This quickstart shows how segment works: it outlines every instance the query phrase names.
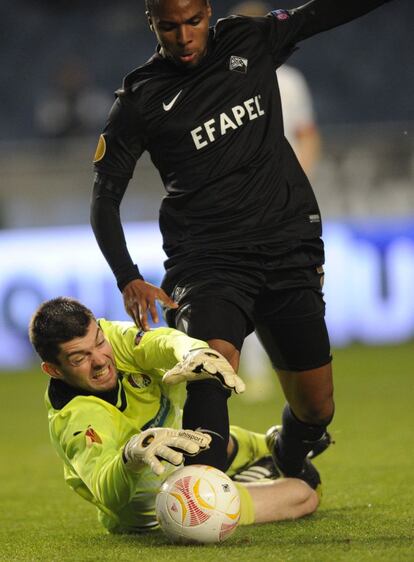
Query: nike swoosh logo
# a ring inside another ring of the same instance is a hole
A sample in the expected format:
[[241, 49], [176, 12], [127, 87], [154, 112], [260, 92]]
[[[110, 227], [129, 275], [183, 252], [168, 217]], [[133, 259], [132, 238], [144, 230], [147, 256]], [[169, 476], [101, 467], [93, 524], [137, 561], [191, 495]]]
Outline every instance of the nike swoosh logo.
[[163, 104], [163, 109], [166, 111], [170, 111], [181, 94], [182, 92], [182, 90], [180, 90], [180, 91], [167, 105], [164, 101]]
[[212, 430], [205, 429], [201, 427], [199, 427], [194, 430], [200, 432], [214, 435], [218, 437], [224, 441], [224, 437], [220, 434]]

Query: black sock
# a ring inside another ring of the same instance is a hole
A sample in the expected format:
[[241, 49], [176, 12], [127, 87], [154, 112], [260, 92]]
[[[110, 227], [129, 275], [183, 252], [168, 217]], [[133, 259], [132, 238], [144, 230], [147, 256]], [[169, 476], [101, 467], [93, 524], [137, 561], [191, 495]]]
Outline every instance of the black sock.
[[326, 430], [326, 425], [312, 425], [301, 421], [295, 415], [287, 403], [283, 411], [282, 420], [282, 429], [279, 437], [277, 441], [277, 456], [280, 462], [281, 468], [285, 474], [290, 475], [298, 474], [301, 470], [305, 459], [308, 453], [312, 450], [314, 443], [322, 437]]
[[212, 439], [209, 449], [200, 453], [194, 457], [186, 456], [184, 463], [186, 465], [197, 464], [204, 464], [209, 465], [224, 471], [227, 466], [227, 448], [229, 437], [229, 421], [227, 404], [227, 400], [231, 392], [223, 388], [220, 383], [212, 380], [204, 380], [187, 384], [187, 398], [183, 410], [183, 429], [190, 429], [195, 430], [200, 428], [211, 435]]

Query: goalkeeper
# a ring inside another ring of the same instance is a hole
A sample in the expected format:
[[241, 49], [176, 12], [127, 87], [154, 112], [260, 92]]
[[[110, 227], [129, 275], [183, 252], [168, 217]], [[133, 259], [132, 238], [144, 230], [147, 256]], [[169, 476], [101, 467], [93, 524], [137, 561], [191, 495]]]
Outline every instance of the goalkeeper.
[[[197, 385], [197, 380], [216, 379], [226, 388], [242, 393], [244, 385], [226, 360], [204, 342], [171, 328], [160, 328], [142, 333], [132, 323], [97, 320], [89, 309], [72, 298], [60, 297], [43, 303], [33, 315], [29, 328], [30, 340], [42, 360], [42, 370], [51, 377], [46, 394], [51, 440], [64, 465], [64, 476], [67, 483], [74, 491], [97, 507], [99, 520], [109, 532], [139, 532], [157, 527], [154, 508], [156, 495], [163, 480], [189, 456], [193, 456], [209, 447], [211, 436], [203, 428], [196, 431], [181, 429], [181, 409], [184, 385], [175, 384], [184, 381]], [[307, 482], [294, 478], [238, 484], [242, 502], [241, 523], [247, 524], [297, 518], [312, 512], [318, 507], [317, 482]], [[228, 449], [228, 474], [242, 481], [247, 466], [260, 464], [260, 459], [271, 459], [269, 449], [274, 431], [265, 436], [232, 426]], [[275, 476], [277, 471], [268, 470], [268, 476]]]

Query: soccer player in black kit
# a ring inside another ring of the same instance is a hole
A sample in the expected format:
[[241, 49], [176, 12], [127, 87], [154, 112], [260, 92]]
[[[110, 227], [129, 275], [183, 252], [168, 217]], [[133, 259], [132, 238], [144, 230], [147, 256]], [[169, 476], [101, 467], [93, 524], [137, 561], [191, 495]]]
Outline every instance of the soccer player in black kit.
[[[96, 173], [90, 220], [99, 245], [114, 274], [127, 311], [144, 330], [149, 329], [148, 314], [157, 322], [156, 299], [164, 305], [168, 324], [204, 341], [225, 356], [236, 371], [244, 338], [255, 329], [276, 371], [287, 401], [282, 417], [282, 428], [272, 443], [274, 461], [279, 473], [305, 479], [316, 487], [320, 477], [306, 455], [327, 443], [327, 427], [334, 413], [330, 344], [324, 318], [325, 308], [322, 291], [324, 254], [320, 212], [310, 184], [283, 133], [282, 113], [275, 69], [285, 62], [300, 41], [357, 18], [384, 4], [387, 0], [314, 0], [294, 10], [275, 9], [265, 17], [232, 16], [218, 21], [215, 27], [209, 27], [211, 8], [209, 0], [146, 0], [149, 25], [159, 41], [155, 56], [125, 78], [98, 144], [95, 160]], [[167, 259], [165, 263], [166, 274], [161, 289], [146, 282], [129, 256], [118, 210], [138, 158], [146, 150], [159, 171], [167, 193], [162, 202], [159, 219]], [[225, 469], [228, 434], [227, 398], [230, 393], [214, 380], [188, 383], [183, 426], [209, 429], [213, 437], [211, 448], [194, 460]]]

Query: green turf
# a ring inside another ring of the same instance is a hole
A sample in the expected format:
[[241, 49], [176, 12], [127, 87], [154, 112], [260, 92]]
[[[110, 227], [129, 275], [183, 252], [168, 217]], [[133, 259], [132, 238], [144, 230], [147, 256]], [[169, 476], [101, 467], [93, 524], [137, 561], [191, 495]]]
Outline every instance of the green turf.
[[[59, 461], [49, 444], [42, 397], [46, 377], [39, 372], [0, 375], [0, 425], [1, 429], [0, 492], [0, 561], [21, 561], [165, 561], [198, 560], [203, 561], [264, 560], [302, 562], [414, 561], [414, 488], [413, 483], [414, 449], [414, 343], [396, 347], [366, 348], [356, 346], [335, 352], [335, 372], [337, 413], [331, 428], [337, 443], [317, 461], [324, 480], [324, 499], [319, 511], [311, 517], [295, 522], [240, 528], [228, 542], [218, 546], [182, 547], [168, 545], [160, 531], [145, 537], [119, 537], [106, 535], [96, 521], [94, 508], [72, 493], [64, 484]], [[231, 398], [232, 421], [260, 431], [279, 420], [283, 401], [275, 383], [273, 392], [261, 403], [248, 403], [241, 397]]]

